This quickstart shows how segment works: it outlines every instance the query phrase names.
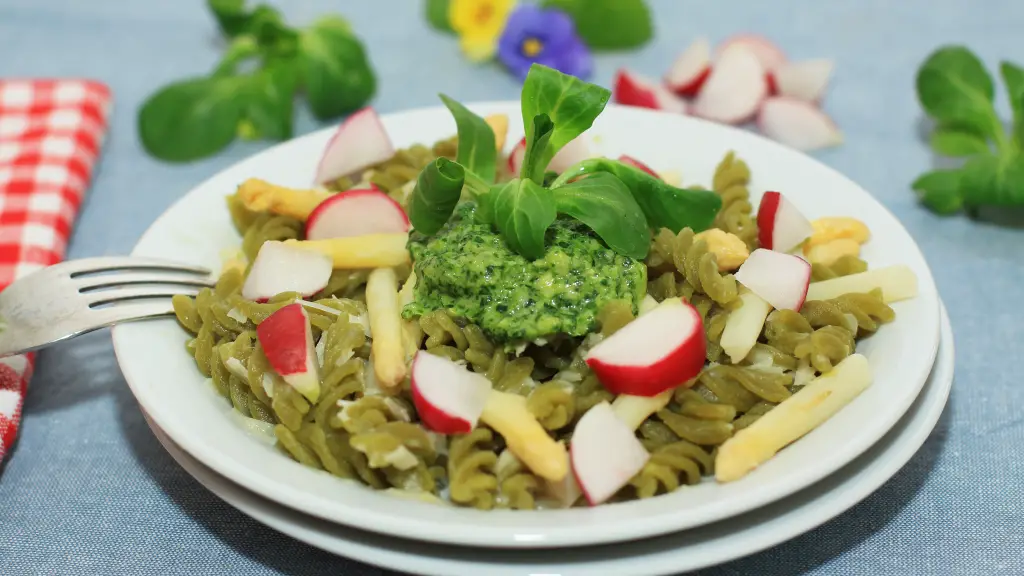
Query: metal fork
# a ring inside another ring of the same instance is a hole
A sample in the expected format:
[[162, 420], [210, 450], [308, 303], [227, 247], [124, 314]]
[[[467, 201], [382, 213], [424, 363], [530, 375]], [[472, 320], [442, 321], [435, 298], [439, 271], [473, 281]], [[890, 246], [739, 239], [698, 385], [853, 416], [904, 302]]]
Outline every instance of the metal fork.
[[69, 261], [44, 268], [16, 281], [0, 293], [0, 357], [32, 351], [54, 343], [119, 323], [174, 314], [170, 298], [176, 294], [195, 295], [202, 287], [212, 286], [215, 281], [211, 271], [205, 268], [167, 260], [135, 257], [101, 257]]

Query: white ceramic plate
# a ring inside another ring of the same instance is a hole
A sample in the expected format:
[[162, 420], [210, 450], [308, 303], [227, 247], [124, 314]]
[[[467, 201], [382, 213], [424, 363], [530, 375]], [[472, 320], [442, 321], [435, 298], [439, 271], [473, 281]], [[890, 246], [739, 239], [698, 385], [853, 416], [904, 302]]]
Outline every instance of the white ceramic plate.
[[897, 473], [921, 446], [935, 426], [945, 406], [953, 380], [954, 346], [953, 335], [943, 310], [942, 339], [935, 366], [922, 393], [899, 423], [868, 451], [831, 476], [794, 495], [750, 513], [685, 532], [640, 541], [597, 547], [581, 547], [558, 550], [491, 550], [418, 543], [383, 536], [339, 526], [282, 507], [224, 479], [183, 452], [150, 422], [158, 439], [186, 471], [223, 500], [263, 524], [323, 550], [395, 570], [439, 576], [520, 576], [524, 574], [572, 576], [629, 576], [677, 574], [733, 560], [774, 546], [819, 526], [857, 504]]
[[[765, 190], [783, 190], [807, 216], [848, 215], [866, 222], [874, 235], [862, 254], [875, 267], [903, 263], [915, 270], [921, 288], [918, 298], [895, 304], [898, 320], [858, 346], [870, 361], [876, 378], [873, 385], [833, 418], [742, 480], [722, 485], [710, 481], [658, 498], [590, 508], [552, 511], [487, 511], [439, 506], [395, 498], [299, 465], [228, 419], [228, 403], [214, 395], [182, 348], [186, 336], [174, 320], [127, 324], [114, 329], [113, 340], [119, 363], [137, 399], [162, 430], [187, 452], [222, 475], [271, 500], [324, 519], [395, 536], [455, 544], [506, 547], [552, 547], [594, 544], [645, 537], [694, 527], [749, 511], [794, 493], [829, 475], [861, 454], [895, 424], [919, 393], [934, 361], [939, 339], [939, 303], [931, 273], [916, 244], [896, 219], [859, 186], [815, 160], [750, 133], [686, 117], [611, 106], [590, 131], [596, 152], [614, 157], [626, 152], [659, 170], [679, 169], [687, 183], [710, 183], [714, 167], [730, 149], [751, 166], [754, 196]], [[223, 250], [239, 245], [223, 200], [243, 180], [254, 176], [294, 187], [308, 186], [330, 129], [282, 144], [235, 165], [198, 186], [163, 214], [142, 237], [132, 254], [176, 259], [218, 268]], [[437, 140], [455, 133], [454, 120], [440, 107], [384, 116], [384, 125], [398, 147]], [[470, 107], [479, 113], [505, 113], [519, 126], [519, 103], [493, 103]], [[523, 132], [510, 130], [508, 142], [517, 142]]]

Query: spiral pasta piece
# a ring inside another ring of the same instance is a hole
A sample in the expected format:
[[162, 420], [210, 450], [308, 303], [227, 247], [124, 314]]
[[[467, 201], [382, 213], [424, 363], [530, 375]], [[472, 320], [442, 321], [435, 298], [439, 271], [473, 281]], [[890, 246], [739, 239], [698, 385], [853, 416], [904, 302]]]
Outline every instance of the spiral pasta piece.
[[630, 484], [634, 489], [638, 498], [647, 498], [674, 491], [683, 485], [693, 485], [699, 483], [702, 475], [713, 474], [713, 460], [708, 452], [696, 444], [683, 439], [657, 447], [653, 450], [648, 461], [640, 471], [631, 479]]
[[453, 436], [449, 447], [448, 464], [448, 471], [451, 500], [455, 503], [480, 509], [488, 510], [495, 507], [499, 485], [495, 472], [497, 455], [492, 448], [493, 434], [488, 428], [477, 428], [468, 434]]
[[558, 430], [571, 424], [576, 414], [576, 403], [572, 392], [573, 388], [570, 383], [555, 380], [538, 386], [531, 391], [527, 398], [527, 408], [537, 419], [546, 430]]
[[712, 182], [712, 188], [722, 199], [722, 206], [713, 223], [714, 227], [735, 235], [744, 241], [751, 251], [758, 246], [758, 232], [756, 222], [752, 215], [753, 209], [750, 200], [749, 186], [751, 175], [747, 164], [735, 156], [734, 152], [730, 151], [716, 168]]
[[496, 465], [496, 476], [499, 487], [501, 506], [518, 510], [528, 510], [536, 508], [536, 498], [544, 484], [543, 479], [533, 474], [523, 466], [522, 462], [506, 449], [498, 458]]
[[685, 228], [675, 235], [668, 229], [661, 229], [653, 240], [651, 254], [648, 258], [648, 264], [659, 269], [671, 264], [695, 293], [705, 294], [718, 304], [727, 305], [738, 297], [738, 288], [734, 276], [730, 274], [723, 274], [719, 271], [716, 256], [708, 250], [707, 243], [703, 240], [694, 240], [695, 235], [692, 229]]
[[866, 271], [868, 267], [865, 261], [856, 256], [850, 255], [844, 255], [839, 258], [833, 263], [829, 265], [818, 263], [812, 264], [811, 282], [827, 280], [848, 275], [859, 273]]
[[817, 300], [807, 301], [799, 313], [815, 328], [830, 326], [846, 328], [859, 336], [865, 336], [874, 333], [881, 324], [895, 320], [895, 314], [891, 307], [885, 303], [880, 290], [876, 289], [869, 293], [854, 293], [846, 294], [830, 300]]

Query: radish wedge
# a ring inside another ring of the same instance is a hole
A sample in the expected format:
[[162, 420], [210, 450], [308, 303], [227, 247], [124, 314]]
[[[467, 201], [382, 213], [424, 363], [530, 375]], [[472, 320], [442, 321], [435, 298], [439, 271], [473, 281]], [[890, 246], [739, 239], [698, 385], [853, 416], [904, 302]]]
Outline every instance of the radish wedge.
[[749, 50], [756, 56], [762, 67], [767, 72], [772, 72], [785, 63], [787, 59], [783, 51], [775, 44], [762, 36], [750, 34], [743, 34], [728, 39], [718, 48], [717, 55], [718, 59], [734, 46], [741, 46]]
[[429, 430], [442, 434], [463, 434], [475, 429], [492, 388], [488, 379], [446, 359], [421, 350], [413, 361], [411, 375], [411, 390], [414, 404], [422, 422]]
[[757, 221], [760, 246], [765, 249], [783, 252], [790, 252], [813, 234], [813, 227], [810, 221], [789, 201], [780, 192], [769, 191], [764, 193], [761, 199], [757, 215]]
[[679, 55], [665, 77], [665, 83], [672, 91], [681, 96], [688, 97], [693, 97], [697, 95], [711, 71], [711, 47], [707, 38], [701, 37], [696, 40], [685, 50]]
[[[560, 173], [577, 163], [590, 157], [590, 151], [584, 133], [566, 144], [552, 159], [546, 169]], [[525, 137], [517, 143], [508, 159], [508, 170], [513, 175], [518, 176], [526, 151], [526, 141]]]
[[895, 265], [809, 284], [807, 300], [825, 300], [835, 298], [850, 293], [866, 293], [876, 289], [881, 289], [884, 302], [890, 303], [912, 298], [918, 294], [918, 285], [916, 276], [910, 268], [904, 265]]
[[570, 455], [574, 474], [588, 502], [592, 506], [602, 503], [627, 484], [632, 477], [643, 468], [650, 456], [628, 425], [617, 418], [610, 405], [605, 401], [594, 406], [586, 412], [576, 425], [570, 445]]
[[737, 44], [722, 52], [700, 92], [693, 106], [693, 114], [703, 118], [724, 123], [739, 124], [753, 117], [761, 103], [767, 96], [768, 89], [763, 66], [754, 53], [744, 45]]
[[705, 363], [706, 343], [702, 319], [696, 309], [681, 299], [671, 299], [664, 302], [653, 310], [641, 316], [595, 346], [589, 351], [585, 359], [606, 389], [614, 394], [628, 394], [640, 396], [653, 396], [682, 384], [698, 375]]
[[390, 159], [396, 152], [376, 112], [372, 108], [366, 107], [352, 114], [341, 124], [326, 146], [316, 170], [315, 184], [325, 184], [338, 178], [359, 172], [373, 165]]
[[795, 98], [814, 103], [819, 101], [823, 95], [833, 69], [833, 61], [826, 59], [815, 59], [806, 61], [787, 63], [783, 64], [773, 71], [774, 81], [779, 95]]
[[388, 195], [376, 189], [360, 189], [334, 194], [318, 205], [308, 217], [306, 228], [306, 240], [320, 240], [373, 234], [402, 233], [408, 232], [410, 227], [409, 219], [399, 204]]
[[243, 298], [258, 301], [265, 301], [278, 294], [285, 292], [296, 292], [305, 297], [311, 296], [326, 287], [333, 268], [331, 259], [317, 252], [290, 245], [279, 241], [267, 241], [261, 246], [241, 290]]
[[647, 165], [636, 159], [627, 155], [623, 155], [618, 158], [619, 162], [626, 164], [641, 170], [660, 180], [661, 176]]
[[809, 151], [841, 144], [844, 137], [832, 120], [822, 111], [811, 103], [788, 97], [773, 97], [765, 100], [758, 115], [757, 122], [761, 133], [781, 143], [801, 151]]
[[271, 367], [286, 382], [311, 402], [315, 403], [318, 399], [320, 388], [319, 368], [308, 316], [303, 306], [296, 302], [277, 310], [257, 326], [257, 337]]
[[642, 107], [674, 113], [687, 114], [687, 103], [679, 98], [669, 90], [652, 80], [621, 68], [617, 73], [614, 83], [613, 99], [617, 103], [630, 106]]
[[735, 275], [736, 280], [773, 307], [779, 309], [799, 311], [806, 298], [812, 269], [808, 262], [797, 256], [763, 249], [754, 250]]

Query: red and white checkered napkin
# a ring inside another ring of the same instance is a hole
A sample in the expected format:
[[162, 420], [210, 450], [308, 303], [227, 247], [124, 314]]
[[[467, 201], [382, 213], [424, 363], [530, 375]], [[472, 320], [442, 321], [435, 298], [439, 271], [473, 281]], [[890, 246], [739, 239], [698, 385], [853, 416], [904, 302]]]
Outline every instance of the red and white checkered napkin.
[[[69, 234], [86, 190], [106, 132], [112, 94], [104, 84], [86, 80], [0, 80], [0, 290], [17, 278], [60, 261], [64, 255]], [[25, 389], [32, 372], [34, 355], [0, 359], [0, 462], [9, 450], [16, 436]]]

